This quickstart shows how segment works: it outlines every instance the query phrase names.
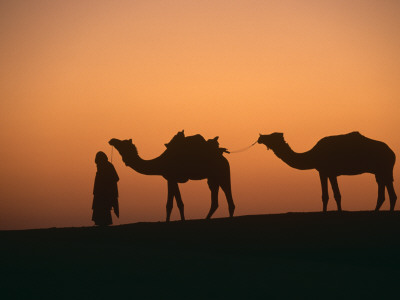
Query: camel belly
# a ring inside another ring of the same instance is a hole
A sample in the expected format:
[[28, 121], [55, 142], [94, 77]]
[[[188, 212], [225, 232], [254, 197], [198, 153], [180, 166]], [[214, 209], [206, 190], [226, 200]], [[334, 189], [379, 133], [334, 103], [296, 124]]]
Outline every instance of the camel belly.
[[181, 166], [174, 168], [174, 172], [171, 174], [178, 182], [183, 183], [188, 181], [189, 180], [200, 180], [208, 178], [210, 174], [210, 170], [208, 168], [202, 167], [193, 168], [193, 167], [186, 165], [181, 165]]
[[357, 175], [365, 173], [371, 173], [373, 174], [382, 173], [385, 168], [376, 161], [370, 161], [357, 159], [337, 161], [331, 164], [321, 163], [317, 170], [328, 175], [334, 176], [345, 175]]

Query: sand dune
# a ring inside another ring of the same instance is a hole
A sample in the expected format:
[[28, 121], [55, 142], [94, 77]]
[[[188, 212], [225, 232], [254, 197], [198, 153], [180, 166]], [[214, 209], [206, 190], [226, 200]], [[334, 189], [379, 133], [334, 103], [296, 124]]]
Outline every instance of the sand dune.
[[289, 213], [285, 214], [244, 216], [220, 219], [149, 223], [139, 223], [103, 228], [90, 227], [74, 228], [62, 228], [16, 231], [0, 231], [1, 247], [1, 293], [8, 298], [21, 298], [30, 299], [44, 297], [86, 299], [100, 297], [128, 296], [133, 299], [188, 299], [269, 298], [322, 299], [342, 297], [354, 299], [380, 297], [399, 294], [397, 286], [400, 278], [400, 212], [342, 212], [322, 213]]

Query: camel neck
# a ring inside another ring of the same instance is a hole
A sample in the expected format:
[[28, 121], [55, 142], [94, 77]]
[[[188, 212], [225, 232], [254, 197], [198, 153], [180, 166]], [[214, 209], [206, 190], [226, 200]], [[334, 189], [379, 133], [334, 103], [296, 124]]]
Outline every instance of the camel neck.
[[131, 167], [133, 169], [137, 172], [146, 175], [162, 175], [163, 173], [163, 155], [160, 156], [154, 159], [149, 160], [145, 160], [140, 157], [137, 152], [138, 151], [132, 151], [131, 153], [123, 155], [121, 155], [123, 160], [127, 166]]
[[302, 153], [298, 153], [294, 152], [286, 142], [283, 142], [280, 146], [273, 149], [274, 153], [287, 164], [291, 167], [294, 168], [301, 170], [314, 169], [314, 165], [312, 161], [312, 155], [310, 151], [309, 151]]

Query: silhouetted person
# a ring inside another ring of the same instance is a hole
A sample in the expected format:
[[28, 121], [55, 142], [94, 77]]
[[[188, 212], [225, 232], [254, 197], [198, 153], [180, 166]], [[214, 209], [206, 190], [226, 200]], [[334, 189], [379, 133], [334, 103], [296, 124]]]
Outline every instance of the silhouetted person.
[[119, 179], [118, 175], [113, 165], [109, 162], [105, 153], [100, 151], [96, 155], [95, 162], [97, 165], [97, 171], [95, 179], [93, 194], [94, 194], [93, 203], [92, 207], [93, 211], [92, 219], [95, 223], [95, 225], [103, 226], [112, 224], [111, 209], [114, 208], [114, 211], [117, 217], [119, 217], [118, 194], [118, 190], [117, 183]]

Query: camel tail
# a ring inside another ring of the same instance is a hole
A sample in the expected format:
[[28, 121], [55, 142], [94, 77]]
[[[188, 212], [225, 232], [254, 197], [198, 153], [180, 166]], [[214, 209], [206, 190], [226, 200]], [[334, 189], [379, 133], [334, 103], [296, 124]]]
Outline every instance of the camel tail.
[[394, 179], [394, 175], [393, 174], [396, 157], [395, 153], [389, 148], [390, 151], [388, 153], [385, 157], [385, 159], [375, 174], [377, 183], [382, 183], [386, 185], [387, 184], [393, 183]]
[[393, 171], [392, 171], [388, 179], [388, 181], [393, 182], [394, 182], [394, 180]]
[[393, 150], [391, 150], [393, 154], [392, 163], [392, 167], [390, 179], [392, 183], [394, 180], [393, 171], [396, 160], [396, 155]]
[[[394, 181], [394, 177], [393, 173], [394, 167], [396, 160], [396, 155], [392, 149], [390, 149], [390, 147], [386, 145], [386, 146], [389, 151], [387, 152], [389, 152], [387, 156], [387, 169], [386, 176], [383, 176], [385, 182], [392, 182]], [[389, 170], [390, 168], [390, 172]]]

